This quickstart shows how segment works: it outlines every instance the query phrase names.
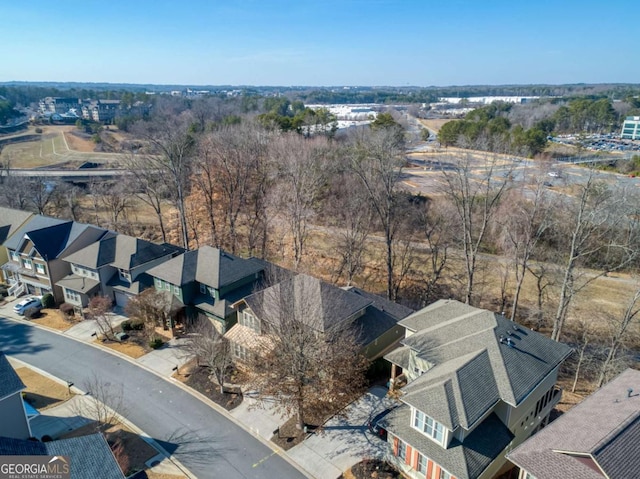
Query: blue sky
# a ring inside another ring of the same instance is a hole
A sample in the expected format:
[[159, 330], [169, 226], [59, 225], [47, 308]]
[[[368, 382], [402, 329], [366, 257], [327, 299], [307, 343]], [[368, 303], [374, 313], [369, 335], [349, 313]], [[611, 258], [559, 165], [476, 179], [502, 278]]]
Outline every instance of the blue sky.
[[382, 85], [405, 86], [493, 84], [640, 82], [640, 3], [636, 0], [611, 0], [606, 2], [563, 0], [552, 1], [542, 0], [323, 0], [248, 0], [226, 1], [215, 0], [151, 1], [0, 0], [1, 38], [0, 47], [0, 80], [107, 82], [201, 85]]

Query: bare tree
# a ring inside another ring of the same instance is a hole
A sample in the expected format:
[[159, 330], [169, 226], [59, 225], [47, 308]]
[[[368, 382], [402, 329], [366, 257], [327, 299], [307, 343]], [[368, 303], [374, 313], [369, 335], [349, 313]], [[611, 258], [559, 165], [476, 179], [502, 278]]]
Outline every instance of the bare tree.
[[221, 395], [225, 392], [224, 388], [229, 370], [232, 365], [232, 352], [228, 339], [223, 336], [209, 320], [205, 317], [200, 316], [189, 328], [187, 339], [183, 346], [184, 351], [197, 359], [198, 364], [204, 364], [215, 378], [220, 390]]
[[597, 382], [597, 387], [601, 387], [606, 381], [611, 368], [611, 365], [617, 356], [625, 341], [632, 325], [637, 322], [638, 316], [640, 312], [640, 288], [637, 288], [633, 296], [629, 301], [621, 318], [617, 319], [612, 315], [608, 318], [607, 325], [610, 329], [609, 344], [606, 356], [601, 367]]
[[194, 138], [189, 129], [192, 120], [187, 111], [178, 115], [166, 114], [157, 114], [152, 121], [142, 121], [135, 124], [133, 128], [137, 134], [148, 141], [151, 148], [149, 154], [139, 156], [141, 166], [151, 172], [161, 173], [165, 181], [173, 203], [178, 213], [183, 248], [189, 249], [189, 231], [187, 223], [186, 200], [192, 167], [192, 156], [195, 144]]
[[149, 166], [141, 157], [131, 152], [124, 162], [125, 166], [130, 174], [125, 179], [128, 191], [136, 195], [139, 199], [152, 208], [157, 217], [163, 243], [167, 241], [166, 227], [163, 215], [165, 202], [170, 197], [169, 188], [167, 183], [163, 177], [163, 173], [154, 169], [147, 167]]
[[262, 334], [269, 338], [254, 353], [250, 362], [251, 384], [261, 399], [275, 398], [278, 409], [284, 414], [295, 414], [297, 427], [303, 429], [308, 417], [322, 418], [337, 411], [362, 392], [367, 361], [359, 354], [360, 348], [357, 342], [358, 331], [347, 321], [328, 326], [324, 324], [326, 318], [331, 318], [342, 313], [336, 301], [319, 301], [319, 295], [313, 294], [312, 277], [299, 276], [292, 280], [285, 281], [262, 292], [262, 310], [260, 315]]
[[[585, 287], [599, 277], [627, 266], [637, 257], [639, 232], [636, 207], [637, 200], [624, 191], [613, 191], [604, 184], [597, 181], [593, 169], [584, 184], [577, 185], [579, 193], [577, 198], [569, 198], [563, 206], [560, 224], [568, 227], [566, 232], [558, 231], [569, 240], [563, 255], [563, 279], [561, 285], [558, 306], [553, 323], [552, 340], [560, 340], [565, 322], [573, 300]], [[580, 266], [596, 266], [598, 270], [592, 271], [579, 270]]]
[[549, 203], [541, 176], [538, 176], [533, 183], [531, 189], [525, 190], [533, 195], [530, 200], [523, 196], [523, 192], [512, 190], [501, 208], [498, 221], [501, 230], [500, 235], [503, 249], [509, 254], [512, 263], [516, 281], [512, 304], [510, 319], [515, 322], [521, 292], [528, 266], [539, 240], [551, 225], [552, 221]]
[[87, 315], [89, 319], [95, 320], [100, 331], [105, 338], [113, 340], [115, 339], [115, 331], [111, 321], [112, 302], [111, 298], [103, 296], [96, 296], [91, 299], [87, 308]]
[[99, 201], [109, 214], [109, 225], [116, 230], [121, 220], [126, 218], [128, 210], [131, 206], [130, 202], [131, 194], [127, 184], [124, 182], [111, 183], [107, 182], [97, 182], [91, 185], [91, 194]]
[[393, 300], [394, 292], [393, 280], [394, 276], [394, 240], [399, 223], [398, 208], [398, 181], [401, 177], [404, 164], [404, 151], [402, 137], [396, 128], [380, 128], [371, 132], [361, 131], [352, 140], [349, 157], [351, 169], [360, 180], [369, 196], [369, 199], [384, 232], [386, 256], [387, 297]]
[[96, 422], [96, 431], [103, 431], [114, 425], [120, 424], [123, 418], [126, 414], [122, 384], [116, 385], [105, 381], [95, 374], [81, 386], [87, 392], [82, 400], [75, 401], [73, 405], [74, 412], [79, 416], [88, 418]]
[[479, 163], [475, 162], [471, 155], [467, 154], [463, 159], [452, 160], [450, 169], [443, 166], [442, 171], [445, 183], [443, 192], [455, 207], [459, 230], [459, 242], [464, 255], [466, 279], [465, 300], [467, 304], [472, 304], [473, 300], [478, 258], [485, 236], [509, 184], [509, 171], [504, 172], [502, 176], [498, 175], [496, 169], [498, 162], [497, 156], [492, 155], [484, 156], [484, 160]]
[[125, 311], [132, 321], [143, 323], [145, 334], [149, 340], [155, 337], [156, 328], [161, 328], [168, 331], [172, 326], [172, 317], [176, 312], [172, 303], [173, 295], [167, 291], [159, 291], [152, 288], [148, 288], [140, 294], [130, 299], [125, 307]]
[[279, 182], [274, 192], [277, 196], [277, 203], [279, 208], [284, 214], [287, 221], [292, 238], [295, 268], [297, 269], [302, 258], [309, 231], [309, 220], [313, 216], [322, 187], [326, 182], [325, 167], [330, 150], [328, 141], [324, 138], [305, 139], [299, 135], [291, 133], [282, 135], [272, 143], [270, 153], [278, 170]]
[[37, 176], [29, 178], [24, 186], [27, 190], [28, 203], [33, 207], [38, 214], [46, 214], [48, 207], [52, 202], [55, 196], [58, 185], [56, 181], [42, 177]]

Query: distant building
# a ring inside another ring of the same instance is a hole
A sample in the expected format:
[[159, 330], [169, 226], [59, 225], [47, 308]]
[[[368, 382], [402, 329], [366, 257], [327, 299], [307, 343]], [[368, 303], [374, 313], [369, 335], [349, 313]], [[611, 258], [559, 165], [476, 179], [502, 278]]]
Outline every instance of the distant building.
[[103, 123], [112, 121], [116, 116], [120, 108], [120, 100], [96, 100], [82, 106], [82, 115], [84, 119]]
[[621, 138], [623, 139], [640, 140], [640, 116], [629, 116], [624, 121], [621, 133]]
[[39, 101], [39, 108], [41, 113], [56, 113], [60, 114], [67, 113], [71, 109], [80, 107], [80, 100], [77, 98], [53, 97], [47, 97]]

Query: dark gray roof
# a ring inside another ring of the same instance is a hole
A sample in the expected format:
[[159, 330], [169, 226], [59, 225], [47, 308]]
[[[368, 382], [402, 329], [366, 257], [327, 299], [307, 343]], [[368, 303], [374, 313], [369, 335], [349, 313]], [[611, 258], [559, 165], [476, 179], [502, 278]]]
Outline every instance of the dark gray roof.
[[[416, 355], [435, 366], [405, 388], [411, 395], [406, 396], [405, 400], [431, 415], [420, 397], [420, 390], [427, 392], [435, 387], [443, 388], [446, 381], [450, 383], [449, 406], [457, 408], [457, 417], [441, 418], [446, 425], [449, 419], [455, 425], [469, 426], [482, 415], [482, 411], [499, 399], [515, 407], [551, 372], [571, 353], [572, 349], [545, 336], [518, 325], [497, 314], [452, 301], [439, 301], [433, 305], [415, 313], [401, 322], [411, 321], [414, 326], [424, 327], [401, 342], [412, 349]], [[478, 388], [482, 388], [483, 394], [477, 394]], [[507, 343], [506, 338], [511, 342], [511, 347]]]
[[24, 223], [33, 215], [32, 213], [3, 207], [0, 207], [0, 244], [2, 244]]
[[355, 320], [354, 325], [359, 334], [358, 340], [360, 344], [366, 345], [372, 342], [391, 329], [397, 326], [399, 321], [411, 314], [414, 310], [388, 300], [380, 296], [355, 287], [343, 288], [348, 291], [371, 301], [371, 303], [366, 309], [363, 315]]
[[348, 319], [352, 318], [372, 303], [371, 299], [331, 285], [311, 276], [300, 274], [294, 277], [246, 297], [245, 302], [260, 320], [272, 323], [278, 323], [292, 317], [300, 318], [307, 325], [319, 331], [324, 332]]
[[25, 224], [14, 233], [4, 244], [7, 248], [14, 250], [18, 250], [24, 239], [24, 235], [29, 232], [71, 222], [40, 215], [34, 216]]
[[602, 474], [595, 471], [585, 460], [579, 460], [575, 457], [589, 455], [610, 479], [623, 479], [636, 477], [640, 468], [640, 371], [628, 369], [512, 451], [506, 455], [512, 462], [540, 479], [563, 477], [571, 479], [602, 479]]
[[25, 386], [7, 359], [4, 353], [0, 351], [0, 399], [1, 399], [19, 392], [25, 389]]
[[100, 433], [90, 435], [47, 442], [41, 442], [0, 437], [0, 455], [44, 455], [69, 456], [71, 479], [85, 479], [89, 478], [102, 479], [124, 479], [124, 476], [107, 442]]
[[163, 257], [183, 251], [181, 248], [167, 244], [157, 244], [133, 237], [110, 232], [99, 241], [64, 257], [66, 261], [95, 269], [107, 264], [124, 270], [129, 270], [135, 267]]
[[49, 261], [55, 259], [60, 255], [79, 237], [84, 233], [90, 230], [107, 232], [105, 230], [91, 225], [78, 223], [71, 221], [63, 221], [41, 216], [36, 216], [29, 221], [25, 226], [16, 232], [5, 244], [5, 247], [16, 250], [21, 250], [28, 240], [25, 236], [32, 242], [35, 248], [45, 261]]
[[408, 406], [402, 405], [392, 411], [379, 422], [379, 424], [432, 460], [437, 463], [458, 479], [473, 479], [478, 477], [492, 461], [496, 459], [513, 438], [513, 435], [494, 413], [490, 414], [462, 443], [456, 439], [452, 440], [446, 449], [441, 446], [411, 426], [411, 411]]
[[204, 246], [196, 250], [186, 252], [170, 260], [148, 270], [149, 274], [175, 285], [181, 286], [196, 281], [214, 288], [219, 289], [245, 278], [256, 275], [265, 268], [261, 263], [236, 256], [218, 249], [207, 246]]

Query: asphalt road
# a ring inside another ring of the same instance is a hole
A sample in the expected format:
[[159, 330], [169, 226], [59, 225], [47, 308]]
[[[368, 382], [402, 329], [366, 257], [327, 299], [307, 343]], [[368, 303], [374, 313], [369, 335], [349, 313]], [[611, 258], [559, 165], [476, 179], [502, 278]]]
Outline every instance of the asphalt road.
[[121, 411], [123, 415], [155, 440], [200, 479], [219, 478], [300, 478], [305, 476], [271, 449], [225, 417], [178, 387], [136, 365], [93, 347], [51, 332], [0, 317], [0, 348], [8, 355], [13, 356], [58, 377], [72, 382], [81, 389], [96, 376], [115, 391], [122, 391], [125, 411]]

